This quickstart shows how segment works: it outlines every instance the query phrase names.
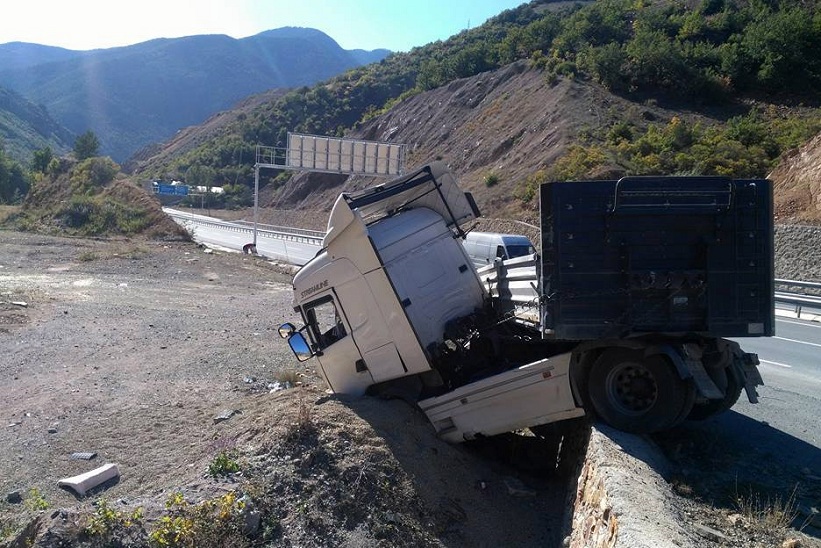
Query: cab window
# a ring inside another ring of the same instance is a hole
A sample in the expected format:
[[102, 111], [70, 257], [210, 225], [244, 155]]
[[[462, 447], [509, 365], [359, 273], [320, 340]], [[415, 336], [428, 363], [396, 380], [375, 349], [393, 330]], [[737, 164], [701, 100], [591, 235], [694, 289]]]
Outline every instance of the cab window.
[[346, 336], [347, 333], [340, 314], [331, 296], [329, 296], [304, 305], [305, 318], [311, 335], [320, 350], [328, 347]]

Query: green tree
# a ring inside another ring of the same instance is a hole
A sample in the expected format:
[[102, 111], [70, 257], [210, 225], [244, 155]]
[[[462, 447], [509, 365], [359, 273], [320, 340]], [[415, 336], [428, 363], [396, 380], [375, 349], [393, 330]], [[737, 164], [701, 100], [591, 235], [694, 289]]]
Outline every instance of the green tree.
[[108, 157], [91, 157], [77, 164], [72, 170], [70, 180], [75, 189], [79, 189], [88, 190], [95, 187], [102, 187], [113, 181], [121, 167]]
[[23, 168], [16, 162], [7, 157], [6, 154], [0, 151], [0, 203], [18, 203], [27, 194], [30, 184], [27, 176]]
[[79, 162], [98, 155], [100, 143], [96, 135], [90, 129], [76, 138], [73, 149], [75, 156]]
[[186, 170], [185, 175], [186, 183], [191, 186], [202, 186], [209, 187], [213, 185], [215, 174], [214, 168], [204, 165], [196, 164], [191, 166]]
[[34, 152], [31, 167], [33, 171], [41, 173], [46, 173], [49, 165], [54, 156], [52, 149], [48, 145], [44, 148]]

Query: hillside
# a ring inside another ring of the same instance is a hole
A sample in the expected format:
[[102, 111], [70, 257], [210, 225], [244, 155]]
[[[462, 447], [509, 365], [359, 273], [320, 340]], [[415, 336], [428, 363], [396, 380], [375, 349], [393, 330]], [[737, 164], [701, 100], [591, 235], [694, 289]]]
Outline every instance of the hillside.
[[118, 173], [119, 167], [107, 157], [93, 157], [80, 162], [67, 157], [54, 161], [49, 173], [38, 175], [25, 198], [19, 212], [11, 216], [4, 224], [13, 228], [40, 233], [84, 237], [103, 237], [116, 240], [137, 236], [155, 240], [190, 240], [190, 235], [162, 211], [159, 201], [132, 181]]
[[16, 161], [26, 163], [30, 161], [32, 151], [47, 147], [51, 147], [54, 152], [59, 154], [69, 150], [73, 137], [69, 131], [54, 120], [43, 106], [33, 104], [17, 93], [4, 88], [0, 88], [0, 141], [5, 154]]
[[136, 152], [122, 166], [124, 171], [129, 173], [134, 171], [141, 163], [152, 159], [156, 161], [164, 161], [184, 154], [222, 134], [226, 127], [246, 117], [262, 105], [278, 100], [285, 94], [287, 90], [275, 89], [263, 93], [251, 96], [241, 101], [230, 109], [218, 112], [200, 124], [187, 127], [180, 130], [169, 140], [164, 143], [153, 143]]
[[[360, 67], [309, 88], [292, 91], [210, 131], [210, 137], [191, 147], [174, 144], [176, 150], [142, 156], [134, 168], [138, 177], [184, 178], [187, 169], [196, 164], [210, 167], [216, 185], [238, 180], [252, 186], [254, 146], [284, 147], [286, 132], [344, 136], [408, 144], [408, 170], [432, 159], [445, 159], [489, 215], [529, 219], [537, 206], [533, 193], [545, 181], [660, 174], [716, 175], [738, 177], [766, 177], [787, 154], [821, 132], [817, 87], [821, 81], [821, 67], [815, 61], [821, 30], [811, 24], [818, 7], [790, 0], [772, 6], [735, 1], [637, 4], [624, 0], [579, 4], [534, 0], [447, 40], [390, 56], [380, 63]], [[366, 185], [366, 180], [330, 174], [295, 174], [267, 170], [260, 174], [264, 204], [274, 208], [328, 209], [336, 192]]]
[[[536, 200], [524, 201], [527, 182], [535, 173], [548, 171], [594, 128], [608, 128], [618, 123], [628, 124], [638, 132], [653, 126], [665, 125], [674, 119], [686, 121], [690, 126], [718, 127], [726, 121], [727, 112], [720, 109], [706, 112], [688, 111], [661, 106], [654, 102], [640, 102], [612, 93], [596, 82], [562, 79], [554, 85], [545, 85], [543, 72], [526, 61], [519, 61], [501, 69], [454, 81], [445, 86], [418, 94], [398, 103], [383, 114], [373, 118], [348, 134], [350, 138], [407, 144], [407, 172], [437, 158], [445, 160], [458, 175], [462, 186], [473, 193], [486, 218], [512, 218], [535, 224], [538, 204]], [[374, 179], [320, 173], [295, 173], [285, 186], [271, 185], [262, 189], [260, 204], [267, 208], [329, 211], [338, 193], [374, 185]], [[208, 125], [190, 128], [162, 147], [151, 161], [172, 159], [183, 150], [225, 131], [232, 118], [252, 112], [257, 101], [250, 101], [234, 114], [223, 113]], [[628, 174], [626, 167], [613, 161], [597, 166], [588, 176], [595, 178], [616, 178]], [[790, 190], [783, 167], [772, 172], [777, 197]], [[785, 165], [795, 164], [798, 157], [812, 162], [813, 155], [804, 150], [785, 156]], [[818, 216], [799, 215], [788, 218], [780, 214], [779, 221], [818, 222]], [[796, 202], [796, 207], [803, 211], [811, 204], [809, 194]], [[806, 190], [811, 188], [812, 172], [798, 179]], [[795, 167], [800, 173], [806, 168], [803, 164]], [[496, 181], [487, 185], [490, 176]]]
[[[543, 72], [530, 66], [527, 61], [520, 61], [501, 69], [454, 81], [446, 86], [419, 94], [397, 104], [384, 114], [369, 121], [348, 135], [352, 138], [395, 142], [407, 145], [407, 172], [435, 159], [443, 159], [458, 175], [462, 186], [473, 193], [484, 215], [490, 217], [512, 217], [532, 221], [537, 213], [537, 201], [523, 202], [524, 183], [531, 174], [547, 169], [566, 153], [570, 146], [580, 141], [579, 135], [590, 127], [610, 126], [619, 120], [630, 120], [632, 124], [647, 126], [650, 121], [666, 121], [682, 113], [656, 106], [646, 106], [615, 95], [595, 83], [563, 79], [554, 86], [545, 85]], [[262, 202], [272, 208], [329, 209], [338, 193], [371, 185], [374, 180], [358, 177], [344, 178], [321, 174], [302, 173], [295, 176], [280, 192], [268, 194]], [[626, 174], [623, 166], [611, 165], [601, 168], [596, 176], [617, 177]], [[687, 116], [695, 123], [714, 124], [718, 120], [692, 113]], [[496, 181], [490, 185], [485, 182], [493, 175]]]
[[200, 123], [215, 112], [228, 108], [250, 95], [274, 88], [285, 88], [309, 85], [364, 63], [379, 60], [387, 54], [385, 50], [348, 52], [323, 33], [314, 29], [282, 28], [263, 32], [240, 40], [222, 35], [193, 36], [173, 39], [158, 39], [130, 46], [71, 53], [67, 50], [47, 48], [33, 44], [12, 43], [0, 45], [0, 81], [33, 102], [44, 106], [53, 117], [77, 135], [91, 129], [101, 140], [101, 152], [121, 162], [146, 144], [167, 139], [181, 128]]

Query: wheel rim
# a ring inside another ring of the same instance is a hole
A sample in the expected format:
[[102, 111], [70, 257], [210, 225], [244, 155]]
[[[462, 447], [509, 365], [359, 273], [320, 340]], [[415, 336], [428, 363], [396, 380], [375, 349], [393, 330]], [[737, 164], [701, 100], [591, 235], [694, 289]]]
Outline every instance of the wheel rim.
[[608, 373], [606, 381], [606, 392], [609, 403], [622, 414], [636, 416], [644, 414], [654, 406], [658, 398], [658, 386], [655, 378], [651, 371], [642, 364], [633, 362], [626, 362], [615, 365]]

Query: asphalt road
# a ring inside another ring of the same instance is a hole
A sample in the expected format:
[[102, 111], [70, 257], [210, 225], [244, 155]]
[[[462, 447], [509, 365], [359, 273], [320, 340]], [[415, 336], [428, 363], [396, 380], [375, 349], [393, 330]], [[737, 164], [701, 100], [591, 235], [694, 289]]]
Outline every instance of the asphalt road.
[[[253, 242], [253, 237], [248, 226], [227, 222], [215, 218], [179, 211], [164, 209], [173, 213], [172, 218], [191, 232], [196, 242], [233, 251], [241, 252], [244, 245]], [[300, 266], [312, 259], [320, 248], [318, 246], [286, 239], [269, 237], [264, 233], [258, 231], [257, 246], [258, 254], [268, 258], [280, 260]], [[206, 221], [210, 223], [219, 223], [219, 225], [205, 224], [197, 221]], [[226, 227], [234, 227], [233, 231]]]
[[[821, 476], [821, 426], [819, 419], [821, 412], [821, 323], [788, 317], [779, 317], [776, 321], [776, 336], [768, 338], [756, 338], [736, 339], [745, 351], [757, 353], [761, 362], [759, 366], [765, 385], [759, 388], [760, 404], [749, 404], [743, 394], [738, 404], [720, 422], [727, 435], [737, 439], [741, 443], [754, 442], [757, 446], [766, 448], [797, 466], [810, 469], [814, 475]], [[744, 428], [741, 416], [766, 426], [773, 431], [768, 436], [766, 430]]]

